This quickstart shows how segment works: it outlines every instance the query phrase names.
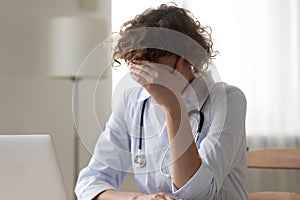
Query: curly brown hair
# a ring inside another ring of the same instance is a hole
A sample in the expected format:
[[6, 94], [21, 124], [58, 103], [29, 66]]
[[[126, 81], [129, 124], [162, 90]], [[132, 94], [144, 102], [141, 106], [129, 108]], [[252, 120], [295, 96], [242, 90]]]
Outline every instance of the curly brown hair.
[[[156, 27], [175, 31], [185, 35], [197, 42], [202, 47], [205, 52], [206, 56], [202, 57], [200, 62], [202, 66], [198, 66], [203, 70], [203, 66], [208, 63], [217, 55], [217, 51], [213, 51], [213, 43], [211, 37], [211, 28], [206, 26], [202, 26], [198, 20], [194, 20], [190, 11], [189, 10], [172, 5], [161, 4], [157, 9], [152, 8], [145, 10], [142, 14], [138, 15], [133, 19], [126, 22], [122, 25], [120, 32], [120, 37], [115, 48], [113, 55], [113, 62], [121, 63], [117, 59], [123, 59], [128, 63], [133, 63], [138, 60], [156, 61], [160, 57], [177, 53], [175, 52], [171, 52], [162, 48], [143, 48], [143, 45], [140, 45], [140, 48], [136, 48], [136, 43], [141, 44], [146, 39], [156, 40], [156, 43], [162, 42], [177, 43], [177, 40], [170, 40], [167, 35], [159, 41], [157, 40], [158, 36], [153, 36], [153, 33], [146, 33], [142, 31], [138, 34], [132, 34], [133, 30], [141, 29], [140, 30], [150, 27]], [[127, 34], [130, 32], [131, 30], [131, 34]]]

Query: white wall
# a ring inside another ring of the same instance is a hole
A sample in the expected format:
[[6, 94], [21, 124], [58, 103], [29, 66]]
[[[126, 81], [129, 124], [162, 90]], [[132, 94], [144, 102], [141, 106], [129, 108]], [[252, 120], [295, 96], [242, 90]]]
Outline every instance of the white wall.
[[[72, 95], [73, 83], [69, 80], [50, 79], [47, 74], [47, 22], [52, 17], [64, 15], [76, 15], [91, 14], [108, 19], [108, 24], [107, 29], [110, 30], [110, 1], [102, 0], [92, 8], [96, 11], [92, 11], [80, 4], [88, 1], [60, 0], [1, 0], [0, 3], [0, 110], [0, 134], [50, 133], [53, 137], [68, 194], [70, 199], [74, 199], [73, 190], [75, 180], [74, 171], [74, 145], [72, 113]], [[109, 102], [111, 91], [109, 83], [106, 88], [102, 89], [99, 94], [103, 94], [103, 101]], [[101, 118], [105, 118], [110, 111], [110, 106], [104, 106], [99, 114]], [[82, 152], [80, 160], [87, 161], [84, 157], [88, 157], [88, 154]], [[110, 82], [110, 76], [106, 81]]]

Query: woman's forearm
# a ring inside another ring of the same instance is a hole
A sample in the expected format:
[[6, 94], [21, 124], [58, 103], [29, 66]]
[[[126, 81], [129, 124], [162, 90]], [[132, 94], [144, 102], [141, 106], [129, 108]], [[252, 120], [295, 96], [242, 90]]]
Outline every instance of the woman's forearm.
[[170, 148], [172, 159], [172, 170], [173, 180], [176, 187], [180, 188], [194, 175], [201, 165], [201, 159], [198, 152], [194, 139], [189, 121], [187, 112], [185, 106], [182, 102], [177, 101], [174, 105], [169, 108], [166, 108], [165, 111], [167, 124], [168, 134], [170, 142]]

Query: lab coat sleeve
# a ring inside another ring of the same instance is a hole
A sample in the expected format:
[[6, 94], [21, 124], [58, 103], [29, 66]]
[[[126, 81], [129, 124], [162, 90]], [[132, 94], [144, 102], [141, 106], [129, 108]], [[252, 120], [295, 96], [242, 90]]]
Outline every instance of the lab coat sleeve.
[[101, 134], [96, 144], [93, 155], [87, 167], [82, 170], [79, 175], [75, 189], [78, 200], [90, 200], [103, 191], [110, 189], [114, 189], [118, 190], [121, 186], [131, 163], [130, 144], [130, 140], [127, 132], [126, 119], [124, 115], [126, 112], [126, 96], [124, 95], [121, 101], [113, 111], [106, 125], [106, 129]]
[[191, 200], [202, 199], [213, 199], [217, 194], [222, 186], [224, 180], [235, 166], [235, 165], [239, 165], [239, 159], [243, 160], [240, 155], [239, 151], [245, 151], [246, 147], [244, 146], [245, 136], [245, 124], [246, 104], [246, 100], [242, 92], [237, 88], [230, 86], [229, 88], [225, 85], [220, 85], [211, 92], [211, 106], [209, 110], [211, 123], [209, 130], [206, 136], [200, 144], [199, 153], [202, 160], [202, 165], [194, 175], [184, 186], [177, 190], [173, 183], [173, 194], [180, 199], [187, 199]]

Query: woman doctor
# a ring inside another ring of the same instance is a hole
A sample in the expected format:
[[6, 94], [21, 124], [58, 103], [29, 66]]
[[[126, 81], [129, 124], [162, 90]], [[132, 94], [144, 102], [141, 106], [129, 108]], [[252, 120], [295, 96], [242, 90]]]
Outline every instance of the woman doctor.
[[[101, 200], [121, 200], [196, 199], [239, 200], [247, 199], [246, 182], [246, 158], [245, 123], [246, 101], [242, 91], [235, 87], [221, 82], [214, 82], [211, 75], [206, 69], [215, 53], [212, 49], [212, 42], [209, 32], [197, 21], [193, 20], [189, 11], [170, 5], [162, 5], [155, 9], [149, 9], [124, 24], [121, 29], [119, 38], [114, 54], [114, 60], [123, 59], [128, 63], [132, 79], [139, 83], [140, 87], [127, 90], [108, 120], [105, 131], [101, 134], [95, 147], [94, 154], [88, 166], [80, 172], [75, 190], [78, 200], [88, 200], [92, 199]], [[128, 169], [133, 169], [135, 179], [141, 193], [119, 191]]]

